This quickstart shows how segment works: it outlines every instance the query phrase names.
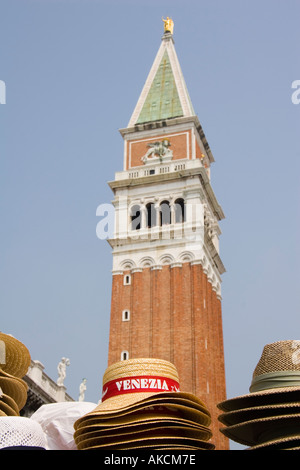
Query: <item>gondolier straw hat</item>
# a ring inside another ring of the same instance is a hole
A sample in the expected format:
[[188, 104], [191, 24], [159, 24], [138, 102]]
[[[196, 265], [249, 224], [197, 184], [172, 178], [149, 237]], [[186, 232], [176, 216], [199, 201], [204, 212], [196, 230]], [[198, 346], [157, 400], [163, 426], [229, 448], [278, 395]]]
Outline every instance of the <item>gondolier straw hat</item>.
[[144, 400], [154, 396], [159, 396], [166, 397], [167, 392], [173, 397], [186, 399], [196, 403], [205, 410], [209, 414], [204, 403], [192, 394], [180, 391], [179, 377], [175, 367], [172, 363], [160, 359], [150, 358], [139, 358], [121, 361], [114, 364], [107, 368], [103, 376], [102, 401], [89, 415], [94, 414], [100, 415], [116, 413], [120, 410], [133, 407]]
[[103, 376], [103, 390], [101, 403], [96, 408], [77, 420], [74, 424], [74, 438], [78, 449], [99, 449], [103, 448], [124, 449], [131, 449], [141, 447], [169, 447], [175, 445], [181, 448], [191, 447], [207, 449], [214, 449], [214, 445], [209, 441], [212, 436], [209, 426], [211, 422], [211, 416], [204, 403], [197, 397], [190, 393], [180, 391], [179, 379], [176, 367], [168, 361], [152, 358], [140, 358], [121, 361], [111, 365], [106, 370]]

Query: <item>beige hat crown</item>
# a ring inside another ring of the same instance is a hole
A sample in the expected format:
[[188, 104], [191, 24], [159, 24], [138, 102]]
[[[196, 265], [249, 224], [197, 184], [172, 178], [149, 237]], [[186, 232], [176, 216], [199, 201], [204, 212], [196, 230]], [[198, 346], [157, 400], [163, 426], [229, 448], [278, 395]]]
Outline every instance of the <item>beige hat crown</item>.
[[300, 340], [284, 340], [265, 345], [260, 359], [253, 373], [252, 382], [250, 387], [250, 391], [253, 392], [265, 389], [283, 387], [300, 386]]
[[143, 376], [160, 375], [174, 380], [175, 381], [179, 382], [177, 370], [173, 364], [167, 361], [159, 359], [153, 358], [138, 358], [136, 359], [130, 359], [123, 361], [118, 362], [113, 364], [107, 368], [103, 376], [103, 386], [108, 382], [121, 378], [135, 376]]
[[169, 391], [175, 392], [179, 391], [179, 377], [175, 366], [169, 362], [161, 359], [149, 358], [137, 358], [121, 361], [113, 364], [107, 368], [104, 374], [103, 379], [102, 402], [114, 398], [130, 394], [137, 394], [141, 397], [143, 393], [156, 393], [165, 391]]
[[266, 373], [270, 373], [278, 371], [285, 371], [289, 370], [294, 371], [300, 371], [300, 340], [287, 340], [285, 341], [280, 341], [268, 344], [264, 347], [262, 355], [253, 373], [253, 377]]

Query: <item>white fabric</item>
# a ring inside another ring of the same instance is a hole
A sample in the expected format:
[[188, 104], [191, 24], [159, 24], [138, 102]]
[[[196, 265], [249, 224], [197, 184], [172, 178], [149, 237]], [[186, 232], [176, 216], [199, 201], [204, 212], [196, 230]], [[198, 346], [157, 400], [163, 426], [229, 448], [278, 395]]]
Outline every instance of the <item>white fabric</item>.
[[39, 423], [43, 429], [47, 440], [47, 450], [76, 450], [77, 448], [73, 437], [74, 431], [74, 425], [75, 421], [89, 412], [96, 408], [96, 404], [89, 402], [78, 401], [74, 402], [62, 402], [42, 405], [31, 417], [31, 419]]
[[4, 416], [0, 416], [0, 450], [7, 447], [24, 446], [46, 448], [46, 438], [42, 428], [39, 424], [26, 417]]

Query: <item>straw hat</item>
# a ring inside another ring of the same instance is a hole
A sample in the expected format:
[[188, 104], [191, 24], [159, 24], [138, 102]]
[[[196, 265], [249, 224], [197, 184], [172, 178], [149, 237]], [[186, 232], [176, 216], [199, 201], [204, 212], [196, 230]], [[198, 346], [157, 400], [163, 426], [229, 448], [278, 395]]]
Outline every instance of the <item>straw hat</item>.
[[144, 400], [137, 405], [109, 415], [96, 413], [91, 412], [75, 423], [78, 434], [83, 427], [96, 425], [104, 427], [127, 426], [132, 423], [151, 420], [154, 415], [156, 419], [166, 419], [166, 417], [174, 420], [179, 419], [183, 422], [188, 422], [197, 423], [201, 425], [209, 426], [211, 422], [210, 416], [202, 407], [198, 408], [194, 408], [191, 406], [182, 405], [182, 400], [171, 397], [169, 395], [164, 398], [159, 396]]
[[13, 376], [7, 373], [0, 369], [0, 387], [5, 395], [8, 395], [15, 403], [19, 411], [25, 406], [27, 399], [27, 393], [28, 387], [25, 381], [19, 378]]
[[27, 393], [28, 387], [26, 383], [22, 378], [27, 373], [31, 360], [29, 352], [25, 345], [15, 338], [13, 336], [0, 332], [0, 413], [1, 416], [18, 416], [20, 411], [26, 403], [27, 399]]
[[298, 435], [294, 435], [286, 437], [282, 437], [279, 439], [275, 439], [253, 446], [246, 450], [277, 450], [275, 449], [282, 450], [299, 450], [300, 448], [300, 432]]
[[0, 410], [7, 416], [18, 416], [19, 414], [19, 409], [16, 403], [13, 399], [13, 398], [3, 393], [3, 394], [0, 395]]
[[300, 353], [300, 341], [288, 340], [267, 344], [264, 348], [260, 359], [254, 371], [250, 388], [250, 393], [245, 395], [226, 400], [218, 404], [218, 408], [224, 412], [218, 418], [221, 423], [227, 426], [220, 429], [222, 433], [231, 439], [242, 444], [255, 447], [274, 440], [280, 445], [288, 436], [295, 434], [300, 435]]
[[165, 399], [167, 393], [171, 393], [170, 397], [183, 398], [187, 399], [189, 403], [194, 402], [199, 406], [206, 410], [205, 404], [192, 394], [179, 392], [180, 387], [178, 374], [174, 365], [167, 361], [151, 358], [140, 358], [117, 362], [106, 369], [103, 378], [103, 385], [102, 402], [93, 410], [92, 414], [100, 415], [105, 414], [115, 413], [119, 410], [130, 408], [144, 400], [162, 393]]
[[45, 450], [46, 446], [46, 439], [43, 431], [40, 425], [36, 422], [26, 417], [14, 416], [0, 417], [0, 450], [22, 450], [26, 449], [35, 450]]
[[103, 377], [103, 389], [102, 402], [93, 410], [76, 421], [74, 425], [74, 439], [78, 449], [99, 449], [104, 448], [119, 449], [154, 448], [154, 446], [168, 448], [175, 446], [179, 448], [195, 447], [199, 449], [213, 449], [214, 445], [208, 442], [212, 436], [209, 426], [211, 422], [211, 416], [204, 403], [192, 394], [180, 391], [179, 379], [177, 371], [174, 365], [167, 361], [150, 358], [140, 358], [118, 362], [107, 368]]
[[25, 345], [15, 338], [13, 336], [0, 332], [0, 369], [7, 373], [16, 377], [21, 378], [25, 376], [28, 370], [31, 360], [30, 354], [28, 350]]

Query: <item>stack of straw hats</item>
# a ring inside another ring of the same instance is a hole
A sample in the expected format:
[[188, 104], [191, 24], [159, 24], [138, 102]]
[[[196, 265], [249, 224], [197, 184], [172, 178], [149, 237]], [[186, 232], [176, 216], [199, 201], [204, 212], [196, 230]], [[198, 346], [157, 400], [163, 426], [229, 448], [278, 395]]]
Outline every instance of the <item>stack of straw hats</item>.
[[29, 418], [20, 416], [20, 412], [26, 403], [28, 386], [22, 378], [26, 375], [31, 361], [30, 353], [24, 344], [12, 336], [4, 333], [0, 332], [0, 450], [22, 450], [26, 449], [35, 450], [44, 450], [46, 445], [46, 439], [43, 431], [40, 425]]
[[116, 363], [107, 368], [103, 377], [103, 391], [102, 402], [93, 410], [77, 420], [74, 424], [74, 440], [79, 450], [123, 450], [142, 449], [155, 450], [172, 449], [213, 450], [214, 446], [210, 441], [212, 434], [209, 428], [211, 421], [210, 414], [203, 402], [192, 394], [179, 391], [179, 380], [177, 371], [174, 365], [167, 361], [150, 358], [140, 358], [127, 360]]
[[4, 333], [0, 332], [0, 416], [19, 416], [21, 410], [24, 406], [27, 400], [27, 384], [22, 378], [27, 373], [31, 360], [30, 354], [26, 346], [12, 336]]
[[281, 450], [285, 449], [294, 450], [300, 450], [300, 341], [290, 340], [267, 344], [263, 349], [262, 355], [254, 371], [249, 394], [230, 399], [218, 404], [219, 409], [223, 411], [218, 420], [227, 427], [221, 428], [221, 432], [230, 439], [241, 444], [248, 446], [247, 450], [271, 450], [276, 449]]

